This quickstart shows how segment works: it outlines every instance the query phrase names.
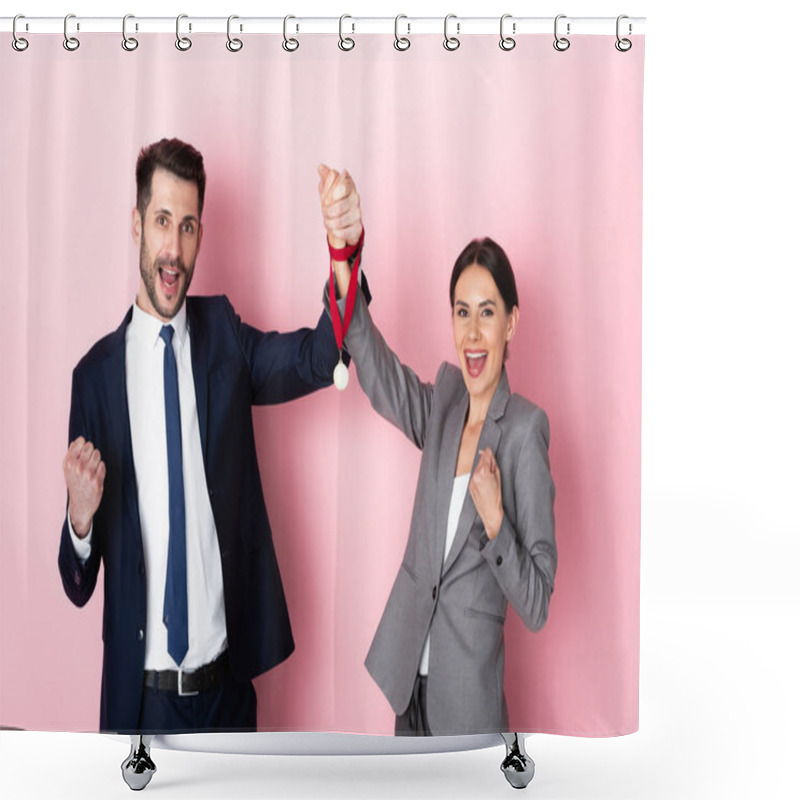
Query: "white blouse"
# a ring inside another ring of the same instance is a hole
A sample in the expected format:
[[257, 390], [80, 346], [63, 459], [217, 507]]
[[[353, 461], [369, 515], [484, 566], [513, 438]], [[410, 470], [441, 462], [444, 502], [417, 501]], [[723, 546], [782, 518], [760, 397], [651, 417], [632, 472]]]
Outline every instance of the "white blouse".
[[[455, 537], [458, 523], [469, 484], [470, 472], [454, 478], [449, 509], [444, 552], [443, 557], [443, 565], [446, 560]], [[419, 675], [428, 675], [430, 645], [430, 629], [427, 635], [420, 662]]]

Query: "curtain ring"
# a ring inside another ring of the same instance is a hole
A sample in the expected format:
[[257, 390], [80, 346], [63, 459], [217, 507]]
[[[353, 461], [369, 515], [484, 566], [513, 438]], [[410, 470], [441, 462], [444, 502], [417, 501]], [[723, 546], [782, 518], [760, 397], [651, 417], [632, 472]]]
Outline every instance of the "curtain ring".
[[[76, 51], [80, 45], [80, 41], [75, 37], [69, 36], [68, 31], [68, 25], [69, 19], [77, 17], [75, 14], [66, 14], [64, 21], [64, 37], [63, 46], [67, 51]], [[79, 26], [76, 22], [76, 30], [79, 30]]]
[[134, 18], [134, 15], [130, 14], [126, 14], [123, 18], [122, 27], [122, 40], [121, 45], [124, 50], [131, 52], [137, 49], [139, 44], [137, 39], [133, 37], [129, 37], [127, 34], [127, 21]]
[[[563, 52], [570, 48], [570, 42], [567, 38], [559, 36], [558, 29], [559, 20], [568, 18], [566, 14], [560, 14], [555, 17], [554, 28], [554, 35], [555, 39], [553, 45], [556, 50]], [[570, 23], [567, 22], [566, 32], [568, 36], [570, 32]]]
[[[448, 34], [448, 30], [449, 20], [458, 18], [455, 14], [449, 14], [445, 17], [444, 24], [444, 36], [443, 47], [449, 51], [454, 51], [458, 49], [460, 45], [460, 41], [457, 37], [450, 37]], [[456, 22], [456, 34], [460, 33], [460, 23]]]
[[[188, 14], [179, 14], [176, 19], [176, 38], [175, 47], [181, 51], [186, 51], [191, 48], [192, 42], [190, 38], [181, 35], [180, 28], [180, 23], [182, 19], [188, 18]], [[191, 23], [188, 28], [191, 32]]]
[[[394, 46], [398, 51], [404, 51], [409, 49], [411, 45], [410, 39], [406, 37], [399, 37], [399, 21], [402, 19], [407, 19], [406, 15], [402, 14], [395, 17], [394, 33], [395, 37]], [[410, 23], [407, 23], [408, 32], [410, 35]]]
[[242, 40], [236, 37], [231, 37], [231, 21], [240, 18], [236, 15], [232, 15], [228, 17], [227, 24], [227, 37], [226, 48], [231, 52], [237, 52], [241, 50], [243, 46]]
[[[345, 19], [353, 19], [349, 14], [343, 14], [339, 20], [339, 40], [338, 45], [341, 50], [345, 51], [349, 51], [353, 49], [355, 45], [355, 43], [353, 39], [349, 37], [343, 37], [343, 23]], [[355, 32], [355, 24], [352, 22], [352, 32]]]
[[17, 29], [17, 23], [19, 19], [24, 19], [25, 15], [18, 14], [13, 18], [12, 29], [12, 47], [19, 52], [26, 50], [29, 45], [28, 39], [18, 36]]
[[[507, 51], [513, 50], [516, 45], [516, 41], [512, 37], [504, 35], [504, 24], [506, 19], [512, 18], [512, 14], [504, 14], [500, 20], [500, 39], [499, 46], [502, 50]], [[512, 22], [512, 33], [516, 33], [516, 24]]]
[[288, 21], [296, 19], [297, 18], [291, 15], [287, 15], [284, 19], [283, 26], [283, 37], [282, 48], [288, 52], [295, 52], [299, 47], [299, 41], [295, 38], [291, 38], [287, 37], [287, 31]]
[[[621, 15], [617, 18], [616, 25], [616, 41], [615, 46], [618, 51], [622, 52], [626, 52], [630, 50], [632, 46], [632, 43], [630, 39], [620, 37], [620, 24], [622, 19], [629, 19], [628, 15]], [[632, 33], [632, 27], [629, 23], [629, 33]]]

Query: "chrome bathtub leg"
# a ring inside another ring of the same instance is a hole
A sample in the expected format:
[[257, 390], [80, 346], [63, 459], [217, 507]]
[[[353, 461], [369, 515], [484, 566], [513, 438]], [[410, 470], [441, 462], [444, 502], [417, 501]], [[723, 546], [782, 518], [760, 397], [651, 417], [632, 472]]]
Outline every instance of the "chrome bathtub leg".
[[524, 789], [534, 777], [535, 767], [533, 759], [526, 753], [524, 745], [524, 737], [516, 733], [502, 733], [506, 746], [506, 757], [503, 761], [500, 768], [511, 786], [518, 789]]
[[142, 790], [147, 786], [156, 770], [156, 766], [150, 756], [150, 745], [154, 735], [148, 735], [130, 734], [131, 746], [130, 754], [121, 765], [122, 776], [128, 786], [135, 791]]

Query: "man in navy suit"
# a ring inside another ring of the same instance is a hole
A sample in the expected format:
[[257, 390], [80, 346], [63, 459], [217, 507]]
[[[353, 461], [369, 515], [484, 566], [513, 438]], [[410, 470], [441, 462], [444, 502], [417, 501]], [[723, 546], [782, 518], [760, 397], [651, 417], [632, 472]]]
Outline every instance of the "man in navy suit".
[[[226, 297], [186, 297], [203, 237], [202, 214], [206, 176], [201, 153], [174, 138], [143, 148], [137, 162], [137, 205], [132, 214], [132, 234], [140, 254], [140, 283], [136, 300], [118, 329], [97, 342], [74, 369], [69, 427], [69, 447], [63, 464], [68, 500], [58, 559], [64, 590], [75, 605], [84, 606], [94, 590], [101, 561], [104, 565], [103, 660], [100, 729], [127, 733], [256, 729], [256, 699], [251, 680], [290, 656], [294, 645], [257, 464], [251, 405], [289, 401], [330, 384], [339, 355], [330, 319], [324, 310], [316, 326], [287, 333], [263, 333], [241, 321]], [[352, 245], [359, 241], [362, 229], [358, 197], [349, 180], [343, 180], [327, 228]]]

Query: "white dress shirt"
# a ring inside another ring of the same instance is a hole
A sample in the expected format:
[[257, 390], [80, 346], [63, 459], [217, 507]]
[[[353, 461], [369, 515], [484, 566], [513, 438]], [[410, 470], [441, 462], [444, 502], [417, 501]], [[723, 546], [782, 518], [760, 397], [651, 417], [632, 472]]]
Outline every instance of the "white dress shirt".
[[[185, 500], [189, 647], [181, 666], [175, 664], [167, 649], [167, 630], [162, 620], [166, 579], [169, 533], [169, 497], [163, 369], [164, 341], [159, 337], [163, 322], [141, 310], [134, 301], [132, 320], [126, 329], [125, 360], [126, 385], [147, 585], [147, 626], [144, 669], [192, 669], [212, 661], [227, 646], [221, 559], [215, 525], [206, 482], [199, 428], [185, 303], [170, 323], [175, 331], [172, 342], [177, 366], [179, 391]], [[83, 540], [78, 540], [70, 528], [77, 555], [85, 561], [91, 551], [91, 533]]]
[[[455, 476], [453, 484], [449, 509], [444, 552], [443, 557], [443, 565], [446, 560], [454, 540], [459, 520], [469, 485], [470, 473]], [[419, 669], [419, 675], [427, 675], [429, 667], [430, 641], [430, 629], [429, 629], [422, 653]]]

